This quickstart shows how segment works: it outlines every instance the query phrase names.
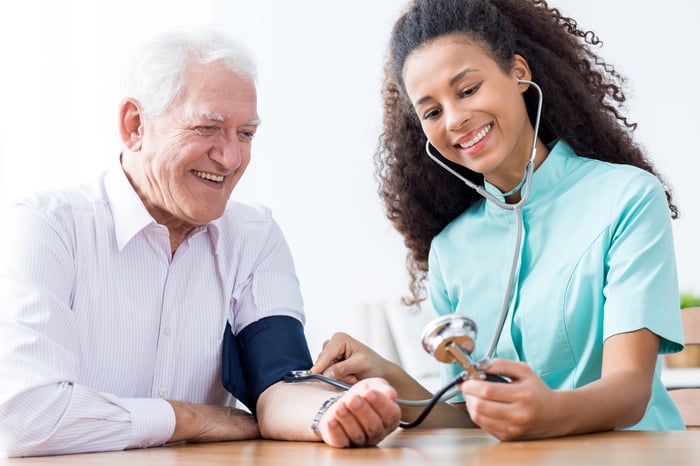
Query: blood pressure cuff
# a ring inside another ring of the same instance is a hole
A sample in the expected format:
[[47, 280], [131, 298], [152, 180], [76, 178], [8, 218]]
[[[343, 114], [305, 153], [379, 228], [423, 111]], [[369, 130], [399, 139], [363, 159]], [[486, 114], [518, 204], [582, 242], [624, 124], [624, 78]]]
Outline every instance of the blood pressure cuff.
[[227, 323], [223, 340], [222, 365], [222, 382], [225, 388], [256, 416], [256, 403], [261, 393], [270, 386], [279, 381], [291, 371], [309, 369], [313, 364], [301, 322], [289, 316], [270, 316], [250, 324], [240, 331], [238, 335], [234, 336], [230, 324]]

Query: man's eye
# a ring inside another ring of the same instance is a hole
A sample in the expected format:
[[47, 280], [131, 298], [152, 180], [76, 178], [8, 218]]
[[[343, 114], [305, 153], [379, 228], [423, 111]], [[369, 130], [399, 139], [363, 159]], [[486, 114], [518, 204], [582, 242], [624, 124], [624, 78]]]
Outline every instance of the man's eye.
[[217, 131], [217, 127], [215, 126], [199, 126], [194, 129], [194, 131], [198, 134], [204, 136], [212, 135]]
[[253, 138], [255, 134], [255, 131], [249, 130], [242, 130], [240, 131], [239, 132], [239, 140], [244, 141], [252, 141]]

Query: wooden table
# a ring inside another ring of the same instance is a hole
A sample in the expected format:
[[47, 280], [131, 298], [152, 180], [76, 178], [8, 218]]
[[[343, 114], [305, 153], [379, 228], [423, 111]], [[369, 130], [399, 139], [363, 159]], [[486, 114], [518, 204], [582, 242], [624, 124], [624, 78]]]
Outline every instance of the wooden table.
[[265, 466], [388, 465], [474, 466], [521, 465], [572, 465], [631, 465], [638, 466], [651, 465], [700, 466], [700, 430], [668, 432], [610, 432], [554, 439], [522, 442], [501, 442], [481, 431], [473, 429], [398, 430], [375, 448], [336, 449], [317, 443], [286, 442], [265, 440], [182, 445], [116, 452], [34, 458], [0, 459], [0, 465], [98, 465], [102, 466], [117, 465], [139, 466], [146, 465], [261, 465]]

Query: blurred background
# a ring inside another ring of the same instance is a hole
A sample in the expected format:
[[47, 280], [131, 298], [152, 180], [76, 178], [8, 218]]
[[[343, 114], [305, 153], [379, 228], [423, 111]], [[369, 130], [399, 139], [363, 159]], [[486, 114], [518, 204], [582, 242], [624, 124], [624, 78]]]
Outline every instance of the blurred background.
[[[128, 50], [156, 31], [211, 22], [230, 32], [251, 49], [259, 66], [259, 110], [263, 123], [254, 142], [252, 163], [233, 197], [270, 206], [293, 251], [307, 311], [307, 334], [313, 356], [333, 331], [346, 331], [375, 346], [391, 358], [398, 339], [420, 354], [418, 333], [430, 310], [415, 316], [398, 304], [407, 291], [404, 245], [385, 218], [378, 196], [372, 159], [381, 123], [380, 83], [388, 33], [405, 0], [298, 1], [180, 0], [43, 0], [3, 1], [0, 24], [0, 208], [28, 192], [80, 182], [98, 175], [119, 152], [116, 127], [120, 69]], [[696, 21], [700, 14], [700, 4], [692, 0], [641, 2], [634, 0], [557, 0], [550, 3], [577, 20], [582, 28], [594, 30], [605, 43], [599, 52], [628, 79], [628, 116], [639, 124], [637, 136], [673, 189], [682, 217], [673, 222], [681, 290], [700, 293], [700, 243], [700, 204], [692, 197], [700, 167], [697, 145], [692, 136], [700, 125]]]

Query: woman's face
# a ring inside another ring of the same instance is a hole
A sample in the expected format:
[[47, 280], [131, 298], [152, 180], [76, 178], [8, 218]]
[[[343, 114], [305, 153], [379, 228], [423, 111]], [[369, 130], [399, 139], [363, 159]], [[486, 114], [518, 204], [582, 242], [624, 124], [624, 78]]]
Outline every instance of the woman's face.
[[479, 43], [461, 35], [451, 35], [435, 39], [412, 52], [404, 64], [403, 75], [406, 91], [430, 143], [446, 158], [485, 176], [487, 180], [504, 191], [512, 189], [520, 180], [529, 157], [534, 132], [528, 118], [522, 94], [529, 85], [518, 83], [518, 79], [530, 79], [530, 71], [524, 59], [516, 54], [511, 72], [505, 73]]

